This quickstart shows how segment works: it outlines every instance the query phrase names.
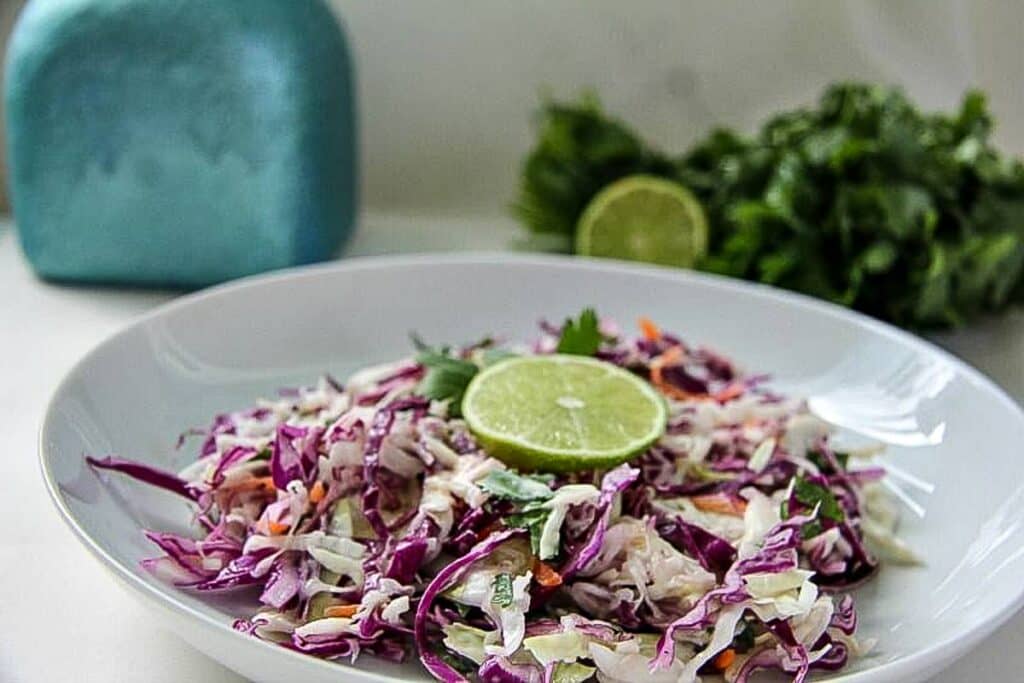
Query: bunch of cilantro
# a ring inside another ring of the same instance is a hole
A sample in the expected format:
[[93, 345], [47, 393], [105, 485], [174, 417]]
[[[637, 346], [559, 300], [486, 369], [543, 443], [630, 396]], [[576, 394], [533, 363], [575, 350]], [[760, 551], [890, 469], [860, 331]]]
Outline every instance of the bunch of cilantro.
[[679, 158], [668, 155], [644, 142], [624, 124], [605, 115], [592, 96], [577, 104], [547, 103], [542, 112], [539, 141], [525, 160], [515, 212], [532, 231], [564, 235], [568, 246], [583, 208], [606, 184], [639, 172], [669, 178], [691, 189], [705, 207], [710, 227], [709, 251], [698, 265], [701, 269], [785, 287], [849, 306], [910, 329], [956, 326], [982, 312], [999, 311], [1024, 298], [1024, 163], [1000, 155], [988, 141], [993, 125], [982, 93], [969, 92], [954, 115], [922, 113], [899, 89], [844, 82], [828, 88], [814, 107], [782, 113], [765, 122], [756, 136], [747, 137], [723, 128], [712, 132]]

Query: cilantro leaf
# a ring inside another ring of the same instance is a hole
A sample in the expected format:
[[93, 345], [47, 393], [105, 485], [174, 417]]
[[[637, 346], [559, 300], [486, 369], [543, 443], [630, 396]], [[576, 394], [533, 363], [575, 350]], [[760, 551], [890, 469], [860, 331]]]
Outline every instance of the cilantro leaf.
[[588, 356], [592, 356], [598, 349], [602, 340], [602, 336], [599, 330], [599, 323], [597, 315], [593, 308], [585, 308], [577, 320], [566, 319], [557, 348], [558, 353]]
[[825, 487], [799, 476], [794, 483], [793, 495], [801, 503], [810, 508], [820, 505], [819, 512], [822, 516], [837, 522], [841, 522], [845, 519], [845, 515], [833, 492]]
[[511, 470], [493, 470], [479, 484], [481, 489], [497, 497], [518, 502], [546, 501], [554, 495], [552, 490], [546, 484], [531, 477], [518, 474]]
[[511, 575], [507, 573], [502, 573], [495, 576], [492, 583], [493, 591], [491, 602], [495, 605], [502, 608], [511, 606], [514, 598], [513, 593], [513, 580]]
[[436, 650], [437, 656], [454, 669], [459, 672], [465, 674], [473, 674], [477, 669], [477, 665], [467, 658], [457, 654], [443, 647]]
[[518, 195], [512, 210], [535, 233], [555, 236], [561, 239], [561, 247], [568, 251], [578, 219], [590, 199], [606, 185], [622, 176], [640, 173], [664, 175], [672, 171], [672, 163], [668, 157], [654, 151], [623, 123], [605, 115], [595, 95], [587, 93], [579, 103], [569, 104], [547, 101], [542, 108], [537, 144], [524, 161]]
[[[821, 452], [813, 450], [808, 452], [808, 459], [818, 467], [822, 472], [831, 472], [834, 470]], [[841, 452], [835, 452], [834, 455], [839, 465], [844, 471], [848, 469], [849, 453]]]
[[450, 400], [450, 413], [457, 417], [461, 412], [461, 401], [469, 383], [480, 369], [471, 362], [455, 358], [441, 351], [429, 350], [420, 351], [415, 360], [428, 369], [415, 391], [426, 398], [433, 400]]
[[533, 554], [539, 554], [543, 529], [551, 511], [543, 506], [543, 503], [553, 497], [554, 493], [548, 485], [553, 478], [549, 475], [521, 475], [509, 470], [494, 470], [478, 485], [493, 496], [523, 504], [516, 512], [506, 515], [503, 520], [507, 527], [525, 529], [529, 534]]
[[824, 531], [822, 523], [818, 520], [813, 520], [801, 528], [801, 536], [803, 540], [808, 540], [821, 534]]
[[743, 654], [753, 649], [755, 645], [756, 634], [751, 624], [746, 621], [742, 621], [740, 629], [734, 638], [732, 646], [738, 653]]
[[550, 510], [543, 508], [540, 503], [535, 501], [526, 505], [521, 512], [508, 515], [505, 520], [506, 524], [511, 528], [521, 528], [527, 530], [529, 534], [532, 552], [538, 556], [540, 552], [540, 543], [544, 526], [550, 514]]
[[410, 331], [408, 334], [410, 341], [417, 352], [423, 352], [432, 350], [432, 347], [415, 331]]

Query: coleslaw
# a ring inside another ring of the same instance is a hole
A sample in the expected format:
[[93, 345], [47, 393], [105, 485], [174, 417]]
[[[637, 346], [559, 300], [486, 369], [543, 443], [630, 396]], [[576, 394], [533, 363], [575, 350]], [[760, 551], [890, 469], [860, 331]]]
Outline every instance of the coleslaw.
[[[665, 682], [692, 683], [710, 675], [744, 683], [760, 670], [781, 671], [800, 683], [813, 671], [837, 671], [872, 645], [856, 635], [857, 617], [850, 591], [877, 574], [879, 555], [898, 563], [918, 560], [895, 535], [898, 514], [881, 486], [886, 471], [869, 460], [879, 449], [837, 450], [829, 426], [808, 412], [804, 401], [772, 392], [764, 376], [744, 374], [728, 359], [709, 349], [692, 347], [644, 319], [639, 336], [629, 337], [604, 320], [592, 355], [643, 377], [662, 393], [669, 408], [665, 434], [642, 455], [611, 470], [556, 474], [515, 471], [485, 452], [458, 414], [459, 391], [437, 393], [439, 365], [422, 355], [363, 369], [342, 384], [330, 377], [243, 410], [218, 415], [202, 434], [198, 459], [176, 474], [117, 457], [88, 458], [93, 467], [120, 472], [185, 498], [194, 506], [195, 535], [145, 531], [162, 554], [141, 564], [159, 579], [194, 592], [252, 589], [260, 605], [251, 617], [234, 623], [237, 630], [313, 656], [354, 659], [363, 653], [400, 662], [414, 651], [434, 678], [448, 683], [475, 680], [497, 683]], [[499, 344], [490, 338], [466, 347], [429, 352], [465, 374], [513, 355], [554, 353], [568, 328], [542, 323], [540, 337], [530, 345]]]

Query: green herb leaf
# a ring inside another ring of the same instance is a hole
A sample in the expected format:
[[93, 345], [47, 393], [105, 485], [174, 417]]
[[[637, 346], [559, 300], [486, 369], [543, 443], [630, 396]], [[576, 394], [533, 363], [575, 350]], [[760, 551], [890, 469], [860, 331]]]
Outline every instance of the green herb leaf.
[[467, 658], [461, 656], [445, 648], [438, 648], [436, 654], [446, 663], [458, 672], [465, 674], [473, 674], [478, 668], [476, 664]]
[[417, 354], [416, 361], [427, 368], [427, 372], [417, 387], [416, 392], [430, 400], [450, 400], [450, 413], [455, 416], [461, 415], [461, 401], [469, 383], [480, 369], [471, 362], [455, 358], [443, 352], [435, 350], [427, 350]]
[[555, 495], [548, 485], [529, 476], [523, 476], [511, 470], [493, 470], [479, 484], [481, 489], [497, 497], [518, 502], [544, 501]]
[[641, 173], [664, 175], [672, 170], [672, 161], [647, 146], [622, 122], [606, 117], [595, 95], [587, 94], [576, 104], [564, 104], [550, 101], [545, 103], [539, 116], [539, 134], [537, 144], [524, 161], [518, 197], [513, 206], [513, 211], [533, 232], [562, 236], [561, 247], [567, 252], [579, 217], [589, 200], [607, 184], [626, 175]]
[[432, 347], [415, 331], [410, 331], [408, 334], [410, 341], [417, 352], [423, 352], [432, 350]]
[[513, 602], [513, 579], [511, 575], [507, 573], [501, 573], [494, 577], [492, 585], [493, 589], [493, 593], [491, 601], [495, 606], [502, 607], [509, 607]]
[[583, 310], [577, 320], [566, 319], [557, 348], [558, 353], [588, 356], [592, 356], [598, 349], [602, 340], [602, 336], [599, 330], [599, 321], [596, 312], [591, 307]]
[[683, 154], [672, 157], [647, 144], [624, 123], [606, 115], [592, 96], [577, 103], [544, 103], [537, 143], [524, 163], [515, 211], [530, 231], [559, 234], [569, 246], [580, 216], [593, 197], [611, 182], [636, 173], [660, 176], [688, 187], [702, 203], [709, 222], [709, 245], [700, 269], [781, 286], [849, 306], [909, 328], [952, 327], [988, 311], [1002, 311], [1015, 302], [1024, 302], [1024, 161], [1001, 155], [990, 141], [993, 125], [982, 93], [967, 92], [958, 111], [949, 114], [922, 112], [901, 90], [861, 83], [837, 83], [827, 88], [815, 105], [783, 112], [768, 119], [752, 137], [724, 129], [714, 130]]
[[738, 653], [743, 654], [753, 649], [755, 645], [756, 634], [751, 623], [747, 621], [741, 621], [742, 626], [734, 638], [732, 646]]
[[537, 556], [540, 552], [540, 543], [544, 526], [550, 514], [550, 510], [543, 508], [540, 502], [536, 501], [525, 505], [521, 512], [508, 515], [505, 519], [505, 523], [511, 528], [521, 528], [527, 530], [529, 534], [532, 552]]
[[811, 508], [820, 505], [819, 512], [822, 516], [837, 522], [842, 522], [845, 518], [845, 514], [832, 491], [825, 487], [809, 481], [800, 476], [794, 483], [794, 495], [797, 500], [804, 505]]
[[801, 536], [803, 540], [808, 540], [817, 536], [823, 532], [823, 526], [819, 520], [813, 520], [801, 528]]
[[[808, 451], [808, 459], [822, 471], [826, 473], [833, 472], [833, 469], [822, 453], [815, 450]], [[844, 471], [848, 469], [848, 462], [850, 457], [849, 453], [841, 452], [835, 452], [834, 455], [836, 460]]]

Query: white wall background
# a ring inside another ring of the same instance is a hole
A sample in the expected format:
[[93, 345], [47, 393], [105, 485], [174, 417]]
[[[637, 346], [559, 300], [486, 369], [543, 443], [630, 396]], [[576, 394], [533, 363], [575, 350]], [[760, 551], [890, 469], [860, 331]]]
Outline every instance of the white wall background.
[[[533, 139], [529, 121], [543, 87], [557, 97], [568, 97], [591, 85], [598, 90], [607, 108], [636, 125], [648, 138], [669, 149], [680, 150], [714, 123], [750, 129], [777, 108], [808, 102], [830, 81], [848, 77], [903, 84], [925, 107], [952, 108], [969, 85], [988, 91], [998, 122], [997, 139], [1009, 152], [1024, 153], [1024, 3], [1019, 0], [773, 0], [766, 2], [747, 0], [328, 0], [345, 21], [357, 63], [362, 146], [364, 204], [371, 212], [398, 214], [501, 214], [513, 195], [519, 161]], [[0, 0], [0, 46], [8, 24], [24, 0]]]
[[966, 87], [977, 85], [988, 91], [998, 120], [997, 139], [1008, 151], [1024, 152], [1024, 3], [951, 0], [822, 2], [818, 0], [665, 2], [609, 0], [432, 0], [425, 2], [392, 0], [330, 0], [346, 23], [357, 61], [362, 130], [364, 201], [370, 212], [491, 214], [504, 211], [513, 194], [518, 165], [533, 137], [529, 124], [541, 86], [558, 96], [571, 96], [587, 85], [597, 88], [607, 108], [636, 125], [647, 137], [670, 149], [680, 150], [714, 123], [749, 129], [771, 111], [812, 100], [825, 84], [837, 79], [858, 78], [902, 84], [927, 108], [953, 108]]

